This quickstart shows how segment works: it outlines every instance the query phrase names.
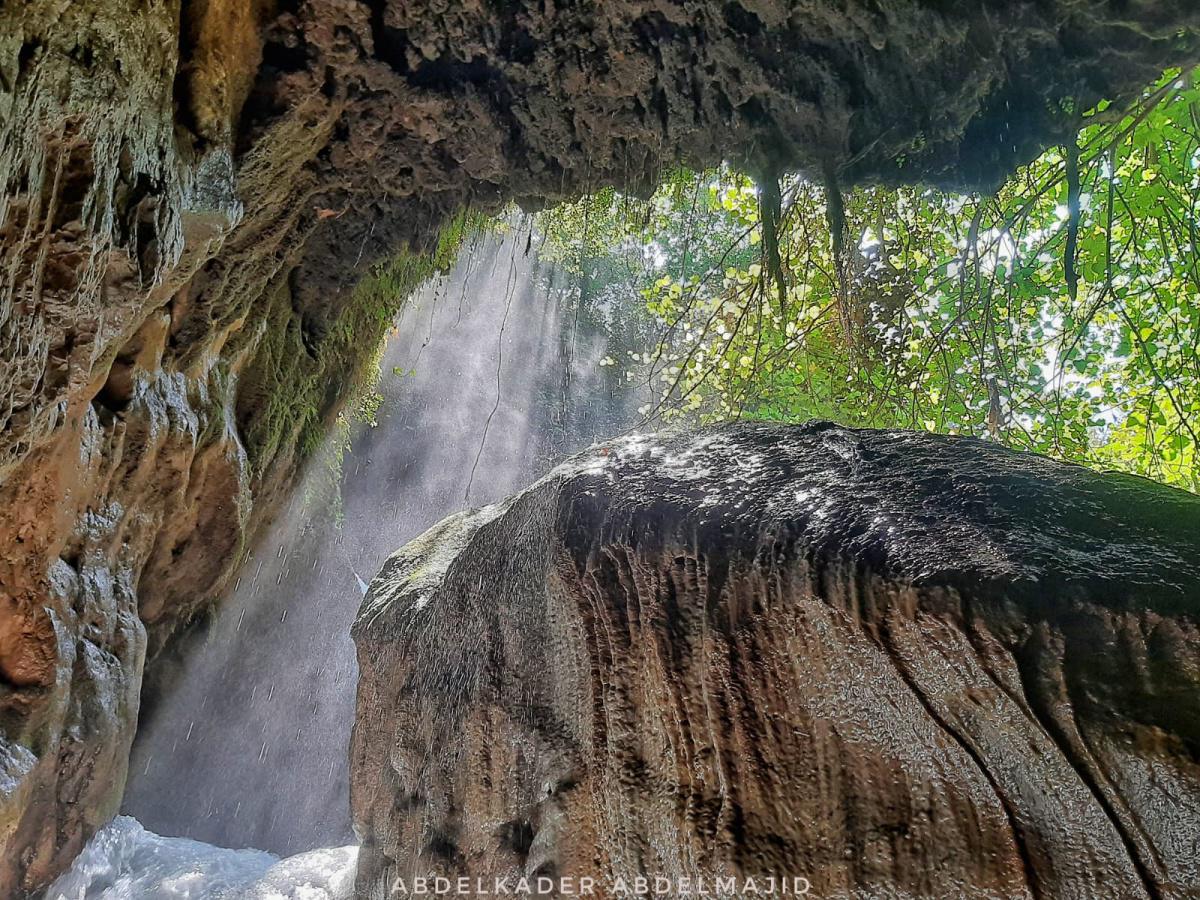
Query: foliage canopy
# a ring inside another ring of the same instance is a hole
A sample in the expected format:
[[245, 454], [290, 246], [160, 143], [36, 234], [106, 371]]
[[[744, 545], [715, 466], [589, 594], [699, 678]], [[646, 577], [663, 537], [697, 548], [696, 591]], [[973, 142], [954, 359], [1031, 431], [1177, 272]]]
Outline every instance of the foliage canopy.
[[798, 176], [755, 178], [729, 169], [675, 172], [648, 202], [608, 190], [538, 216], [548, 253], [577, 273], [590, 293], [638, 291], [659, 327], [651, 344], [611, 363], [654, 384], [658, 401], [642, 410], [648, 420], [753, 418], [785, 421], [824, 418], [858, 426], [911, 428], [979, 436], [1067, 460], [1137, 473], [1194, 490], [1200, 489], [1200, 260], [1197, 255], [1197, 214], [1200, 201], [1200, 89], [1193, 74], [1170, 70], [1129, 109], [1062, 110], [1076, 140], [1045, 153], [989, 194], [955, 195], [923, 188], [863, 188], [848, 192]]

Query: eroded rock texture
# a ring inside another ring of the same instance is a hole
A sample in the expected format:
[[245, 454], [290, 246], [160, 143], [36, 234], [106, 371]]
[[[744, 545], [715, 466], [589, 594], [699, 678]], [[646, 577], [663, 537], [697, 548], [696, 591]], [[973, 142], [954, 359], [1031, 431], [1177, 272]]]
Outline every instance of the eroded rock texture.
[[842, 180], [926, 180], [967, 186], [990, 183], [1073, 128], [1072, 114], [1101, 98], [1128, 99], [1166, 66], [1200, 59], [1200, 8], [1188, 0], [923, 1], [621, 0], [579, 4], [365, 0], [30, 0], [0, 6], [0, 683], [0, 895], [38, 886], [59, 870], [119, 799], [144, 657], [159, 655], [175, 633], [217, 599], [239, 557], [356, 381], [401, 297], [434, 263], [406, 261], [381, 288], [363, 277], [400, 248], [430, 249], [447, 218], [465, 207], [492, 209], [513, 198], [533, 206], [613, 183], [644, 189], [677, 158], [698, 165], [731, 158], [759, 171], [802, 168]]
[[601, 884], [646, 873], [675, 877], [806, 876], [818, 897], [1191, 897], [1200, 877], [1200, 498], [1129, 477], [1099, 475], [971, 440], [811, 426], [732, 426], [689, 435], [626, 439], [585, 452], [502, 505], [451, 518], [392, 557], [371, 587], [355, 627], [361, 675], [352, 755], [352, 803], [362, 846], [359, 894], [378, 899], [395, 878], [437, 873], [451, 877], [592, 876]]

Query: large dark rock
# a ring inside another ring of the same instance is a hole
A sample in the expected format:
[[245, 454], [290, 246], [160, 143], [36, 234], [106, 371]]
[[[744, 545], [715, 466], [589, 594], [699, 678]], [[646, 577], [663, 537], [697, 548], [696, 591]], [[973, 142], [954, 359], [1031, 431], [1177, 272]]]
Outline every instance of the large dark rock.
[[743, 424], [691, 434], [630, 438], [593, 448], [505, 503], [451, 518], [393, 556], [370, 588], [354, 630], [362, 670], [352, 753], [352, 803], [362, 845], [359, 894], [379, 899], [396, 877], [558, 875], [632, 880], [636, 876], [807, 876], [819, 897], [1188, 897], [1200, 881], [1200, 498], [1135, 478], [1098, 474], [972, 440], [811, 424], [795, 428]]

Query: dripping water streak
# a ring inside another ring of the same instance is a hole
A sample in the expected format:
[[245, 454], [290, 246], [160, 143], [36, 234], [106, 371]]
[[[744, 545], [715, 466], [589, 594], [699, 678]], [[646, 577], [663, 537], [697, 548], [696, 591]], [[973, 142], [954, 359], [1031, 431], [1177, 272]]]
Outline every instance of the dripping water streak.
[[[384, 354], [378, 427], [361, 429], [342, 462], [343, 523], [339, 526], [300, 500], [327, 475], [317, 463], [311, 466], [293, 504], [282, 512], [241, 570], [235, 589], [203, 634], [197, 632], [151, 670], [124, 808], [152, 831], [232, 847], [255, 847], [282, 855], [351, 842], [348, 806], [348, 740], [353, 717], [357, 666], [349, 631], [366, 585], [388, 554], [465, 504], [497, 501], [542, 475], [562, 455], [629, 427], [639, 398], [612, 390], [598, 362], [606, 355], [623, 356], [604, 334], [613, 310], [577, 309], [579, 293], [557, 270], [517, 251], [524, 230], [514, 228], [507, 240], [483, 236], [447, 278], [425, 289], [406, 306]], [[502, 255], [509, 259], [508, 277], [495, 277]], [[438, 302], [458, 291], [460, 303]]]

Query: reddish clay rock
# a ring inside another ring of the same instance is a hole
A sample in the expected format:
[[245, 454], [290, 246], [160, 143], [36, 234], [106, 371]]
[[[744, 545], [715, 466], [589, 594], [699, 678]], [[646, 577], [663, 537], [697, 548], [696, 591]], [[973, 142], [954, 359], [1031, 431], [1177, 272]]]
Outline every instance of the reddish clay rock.
[[603, 886], [647, 872], [672, 878], [804, 876], [819, 897], [1187, 897], [1200, 880], [1200, 498], [1134, 478], [1100, 475], [972, 440], [812, 426], [733, 426], [693, 434], [623, 440], [585, 452], [506, 503], [452, 518], [392, 556], [371, 587], [355, 627], [361, 673], [352, 755], [352, 801], [362, 849], [358, 892], [376, 900], [395, 879], [437, 874], [452, 877], [590, 876]]

